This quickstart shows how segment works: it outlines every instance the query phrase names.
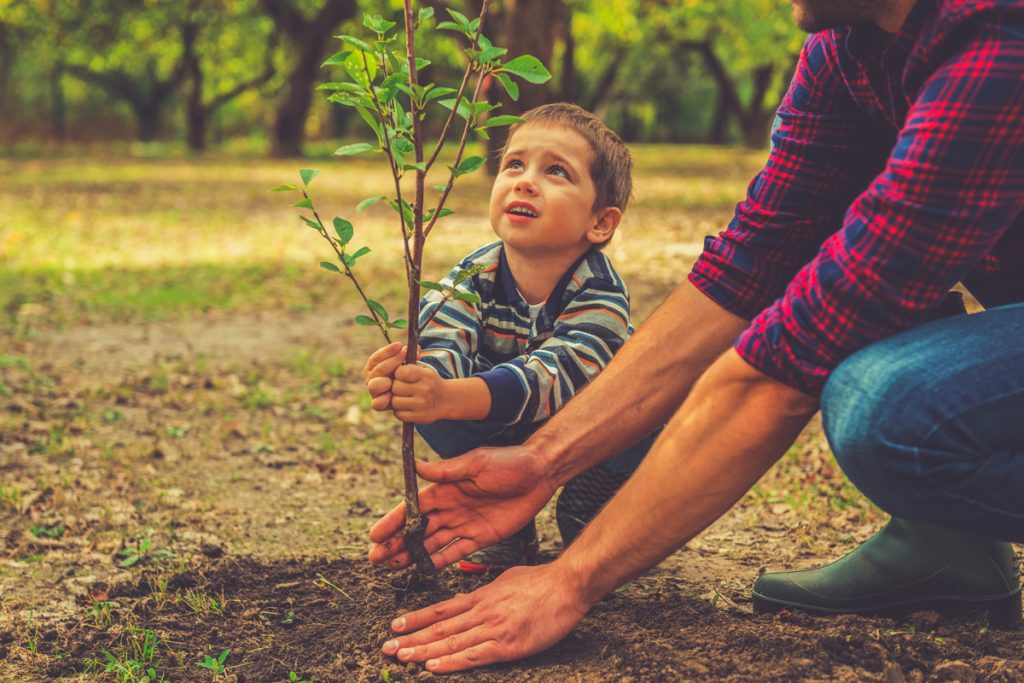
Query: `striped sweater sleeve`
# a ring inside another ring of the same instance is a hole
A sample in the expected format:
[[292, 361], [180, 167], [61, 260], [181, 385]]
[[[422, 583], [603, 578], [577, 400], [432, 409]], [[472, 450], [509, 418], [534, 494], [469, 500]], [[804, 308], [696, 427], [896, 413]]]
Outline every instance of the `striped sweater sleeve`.
[[[450, 298], [442, 304], [443, 294], [430, 289], [422, 299], [419, 319], [421, 324], [437, 310], [436, 314], [423, 331], [420, 338], [421, 357], [419, 362], [434, 369], [444, 379], [466, 378], [473, 375], [474, 366], [473, 359], [477, 353], [482, 323], [478, 304]], [[439, 283], [447, 289], [451, 288], [456, 273], [467, 265], [463, 262]], [[470, 278], [460, 285], [460, 290], [474, 291], [474, 279]]]
[[554, 323], [552, 336], [531, 352], [478, 375], [487, 381], [492, 397], [492, 411], [488, 417], [507, 424], [536, 422], [548, 419], [603, 369], [629, 336], [629, 299], [624, 287], [604, 280], [590, 280], [563, 309]]

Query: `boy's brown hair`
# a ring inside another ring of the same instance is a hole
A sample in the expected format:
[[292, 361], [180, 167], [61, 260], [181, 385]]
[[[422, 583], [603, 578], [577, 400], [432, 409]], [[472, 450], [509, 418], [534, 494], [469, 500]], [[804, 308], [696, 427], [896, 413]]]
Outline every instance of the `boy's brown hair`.
[[[522, 126], [530, 124], [566, 126], [579, 134], [589, 143], [593, 155], [589, 170], [596, 192], [593, 212], [612, 206], [624, 211], [632, 193], [632, 162], [630, 154], [620, 137], [606, 126], [598, 117], [575, 104], [567, 103], [551, 103], [534, 108], [521, 115], [524, 121], [512, 126], [509, 131], [508, 140], [512, 139], [513, 134]], [[507, 141], [502, 156], [507, 152]]]

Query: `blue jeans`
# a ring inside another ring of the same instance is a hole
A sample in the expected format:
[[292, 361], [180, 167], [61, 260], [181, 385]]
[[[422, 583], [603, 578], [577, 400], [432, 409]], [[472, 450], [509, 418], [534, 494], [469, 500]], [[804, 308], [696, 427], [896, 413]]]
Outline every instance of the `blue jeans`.
[[[440, 421], [427, 425], [417, 425], [416, 429], [432, 449], [443, 458], [451, 458], [482, 446], [505, 446], [521, 444], [545, 423], [536, 423], [525, 425], [507, 425], [494, 421]], [[658, 431], [599, 465], [614, 474], [632, 474], [649, 450], [657, 436]]]
[[1024, 304], [1012, 304], [972, 315], [960, 315], [924, 324], [871, 345], [849, 357], [835, 369], [825, 387], [821, 402], [824, 430], [841, 469], [863, 493], [890, 514], [1006, 541], [1024, 542]]

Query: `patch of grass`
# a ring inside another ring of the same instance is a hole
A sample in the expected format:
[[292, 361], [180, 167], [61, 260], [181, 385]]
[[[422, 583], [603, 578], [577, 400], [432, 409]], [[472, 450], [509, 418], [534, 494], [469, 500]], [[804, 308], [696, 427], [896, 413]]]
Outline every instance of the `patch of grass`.
[[113, 624], [113, 611], [114, 603], [109, 601], [97, 600], [93, 599], [87, 613], [92, 620], [94, 626], [99, 630], [105, 630]]
[[9, 486], [0, 485], [0, 509], [16, 512], [20, 512], [23, 493], [19, 487], [13, 485]]
[[215, 658], [208, 655], [204, 655], [204, 659], [195, 663], [198, 666], [207, 669], [213, 673], [215, 677], [222, 675], [225, 671], [224, 663], [231, 651], [230, 649], [225, 649]]
[[100, 652], [106, 660], [105, 664], [94, 660], [87, 668], [87, 673], [91, 673], [98, 666], [102, 666], [105, 673], [113, 673], [118, 683], [163, 683], [167, 679], [158, 671], [162, 662], [157, 656], [161, 641], [150, 629], [141, 629], [135, 626], [129, 625], [122, 645], [112, 651], [105, 651]]
[[30, 532], [38, 538], [60, 539], [66, 531], [66, 526], [62, 523], [56, 523], [58, 524], [48, 526], [44, 525], [35, 525], [30, 528]]
[[121, 560], [118, 565], [123, 568], [128, 568], [141, 563], [152, 563], [165, 561], [177, 556], [170, 550], [155, 547], [151, 538], [147, 536], [138, 538], [132, 543], [119, 550], [117, 555]]
[[225, 601], [222, 595], [220, 600], [204, 592], [193, 589], [186, 589], [182, 596], [182, 600], [191, 610], [197, 614], [210, 614], [223, 615]]

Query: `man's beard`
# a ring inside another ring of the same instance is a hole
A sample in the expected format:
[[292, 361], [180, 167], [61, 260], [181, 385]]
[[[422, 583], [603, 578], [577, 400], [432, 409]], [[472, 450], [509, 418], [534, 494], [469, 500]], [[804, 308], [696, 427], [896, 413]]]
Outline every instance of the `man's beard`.
[[807, 32], [814, 32], [854, 25], [873, 18], [876, 10], [885, 5], [888, 0], [794, 0], [793, 20], [798, 27]]

